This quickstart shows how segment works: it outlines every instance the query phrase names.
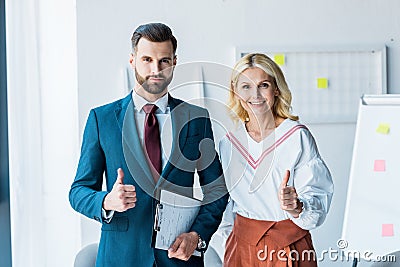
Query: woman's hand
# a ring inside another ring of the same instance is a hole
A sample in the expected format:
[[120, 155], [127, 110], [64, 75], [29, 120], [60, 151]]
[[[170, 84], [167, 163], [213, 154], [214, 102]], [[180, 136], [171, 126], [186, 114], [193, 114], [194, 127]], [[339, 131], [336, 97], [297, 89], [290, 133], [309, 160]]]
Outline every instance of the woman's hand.
[[297, 218], [301, 212], [303, 207], [303, 203], [298, 199], [298, 196], [296, 190], [293, 186], [287, 186], [287, 184], [289, 180], [290, 175], [290, 171], [288, 170], [287, 170], [284, 177], [282, 182], [279, 188], [278, 199], [279, 197], [280, 205], [282, 210], [286, 211], [294, 217]]

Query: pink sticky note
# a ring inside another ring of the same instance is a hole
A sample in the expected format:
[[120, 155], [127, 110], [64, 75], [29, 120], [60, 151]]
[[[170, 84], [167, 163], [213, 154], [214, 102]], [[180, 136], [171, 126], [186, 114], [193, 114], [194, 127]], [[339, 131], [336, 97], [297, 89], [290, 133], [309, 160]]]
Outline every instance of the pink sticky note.
[[384, 172], [385, 170], [385, 160], [375, 160], [374, 163], [374, 171], [377, 172]]
[[393, 224], [382, 224], [382, 235], [383, 237], [388, 236], [394, 236], [394, 229]]

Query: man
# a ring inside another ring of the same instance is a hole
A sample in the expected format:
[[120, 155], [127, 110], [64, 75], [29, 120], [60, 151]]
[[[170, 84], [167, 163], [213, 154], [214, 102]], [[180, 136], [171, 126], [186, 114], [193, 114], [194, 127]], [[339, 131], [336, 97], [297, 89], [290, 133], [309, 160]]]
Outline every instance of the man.
[[[152, 23], [137, 27], [131, 39], [133, 51], [130, 57], [130, 63], [135, 72], [136, 80], [135, 87], [131, 94], [120, 100], [91, 110], [87, 122], [84, 133], [81, 154], [76, 176], [70, 190], [70, 203], [75, 210], [102, 223], [102, 230], [96, 265], [109, 267], [118, 266], [203, 266], [203, 258], [192, 255], [195, 250], [203, 250], [218, 226], [227, 202], [226, 189], [219, 160], [214, 148], [211, 123], [206, 110], [174, 98], [168, 94], [168, 86], [172, 79], [174, 67], [177, 59], [175, 54], [177, 42], [169, 27], [160, 23]], [[194, 174], [196, 170], [203, 190], [203, 204], [189, 231], [178, 236], [175, 241], [168, 250], [155, 249], [153, 227], [158, 194], [161, 188], [190, 197], [193, 193]], [[103, 172], [108, 191], [102, 191]]]

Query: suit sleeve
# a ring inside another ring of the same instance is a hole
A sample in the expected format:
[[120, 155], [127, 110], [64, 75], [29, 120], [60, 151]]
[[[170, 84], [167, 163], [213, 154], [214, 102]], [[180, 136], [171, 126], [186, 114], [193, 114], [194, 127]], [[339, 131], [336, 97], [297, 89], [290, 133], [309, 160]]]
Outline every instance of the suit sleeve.
[[77, 172], [69, 193], [69, 200], [73, 209], [89, 218], [102, 222], [102, 204], [107, 192], [102, 190], [103, 175], [105, 168], [105, 157], [99, 141], [99, 133], [97, 119], [95, 111], [91, 110], [85, 127], [81, 150], [81, 154], [78, 165]]
[[203, 204], [200, 209], [199, 213], [192, 227], [191, 231], [197, 232], [208, 244], [212, 236], [217, 229], [221, 221], [223, 213], [226, 207], [228, 199], [227, 191], [221, 165], [218, 155], [215, 149], [212, 130], [208, 112], [207, 111], [203, 119], [204, 119], [204, 136], [200, 146], [201, 156], [197, 163], [197, 168], [203, 193]]

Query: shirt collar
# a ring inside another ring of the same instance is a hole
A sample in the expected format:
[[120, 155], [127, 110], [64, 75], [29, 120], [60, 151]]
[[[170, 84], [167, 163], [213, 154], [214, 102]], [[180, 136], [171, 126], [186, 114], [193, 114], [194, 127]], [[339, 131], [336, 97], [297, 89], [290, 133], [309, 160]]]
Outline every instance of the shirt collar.
[[168, 93], [167, 93], [163, 96], [154, 102], [150, 102], [145, 99], [139, 95], [137, 94], [135, 90], [132, 90], [132, 97], [135, 108], [137, 111], [141, 111], [144, 105], [149, 104], [155, 104], [162, 113], [166, 113], [168, 104]]

